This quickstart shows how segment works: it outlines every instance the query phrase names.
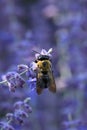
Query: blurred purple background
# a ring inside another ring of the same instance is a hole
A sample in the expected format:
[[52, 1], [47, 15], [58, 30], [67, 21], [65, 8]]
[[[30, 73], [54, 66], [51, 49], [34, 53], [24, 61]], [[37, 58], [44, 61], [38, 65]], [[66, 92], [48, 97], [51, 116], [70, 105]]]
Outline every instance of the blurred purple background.
[[87, 121], [86, 123], [87, 115], [87, 84], [87, 0], [38, 0], [0, 0], [0, 77], [10, 71], [16, 71], [18, 64], [28, 64], [35, 59], [34, 54], [31, 50], [35, 50], [39, 51], [43, 48], [47, 50], [50, 48], [53, 48], [52, 58], [54, 75], [56, 83], [57, 89], [57, 93], [53, 94], [47, 90], [44, 90], [42, 94], [38, 96], [35, 91], [31, 91], [27, 85], [22, 89], [18, 89], [15, 93], [9, 92], [7, 86], [1, 85], [0, 90], [0, 117], [2, 121], [6, 113], [13, 111], [13, 106], [14, 102], [18, 101], [30, 96], [31, 98], [31, 104], [33, 111], [30, 115], [30, 117], [25, 121], [25, 125], [19, 128], [19, 127], [15, 128], [18, 130], [30, 130], [28, 129], [37, 130], [87, 130]]

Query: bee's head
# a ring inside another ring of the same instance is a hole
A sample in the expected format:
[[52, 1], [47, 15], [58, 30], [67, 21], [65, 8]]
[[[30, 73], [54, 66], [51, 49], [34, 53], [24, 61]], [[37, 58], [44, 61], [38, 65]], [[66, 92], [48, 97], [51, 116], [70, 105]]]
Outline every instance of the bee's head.
[[50, 60], [50, 57], [47, 55], [39, 55], [37, 58], [37, 60]]

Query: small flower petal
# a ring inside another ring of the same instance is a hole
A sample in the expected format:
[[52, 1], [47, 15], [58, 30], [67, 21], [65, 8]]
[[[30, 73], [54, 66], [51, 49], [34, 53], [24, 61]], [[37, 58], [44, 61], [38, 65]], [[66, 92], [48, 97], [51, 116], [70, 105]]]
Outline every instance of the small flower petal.
[[32, 78], [34, 79], [30, 78], [27, 82], [27, 84], [32, 91], [33, 88], [33, 91], [36, 87], [36, 78]]
[[15, 77], [13, 76], [17, 73], [15, 72], [9, 72], [6, 74], [6, 78], [8, 81], [12, 79], [13, 78]]
[[47, 55], [47, 51], [44, 49], [41, 50], [41, 55]]
[[32, 108], [30, 107], [31, 106], [25, 103], [24, 106], [24, 110], [29, 113], [33, 112], [32, 111]]
[[22, 108], [22, 107], [24, 103], [23, 101], [19, 101], [15, 103], [14, 106], [15, 109], [19, 109]]
[[16, 121], [21, 124], [23, 124], [24, 121], [25, 120], [23, 119], [28, 117], [28, 115], [24, 110], [18, 109], [20, 110], [15, 110], [14, 116]]
[[17, 87], [23, 87], [25, 83], [25, 81], [17, 72], [15, 75], [15, 82]]
[[33, 61], [30, 65], [30, 67], [33, 71], [37, 69], [37, 64], [34, 62]]
[[37, 53], [35, 55], [36, 60], [37, 59], [39, 59], [37, 58], [41, 55]]
[[21, 72], [25, 70], [28, 70], [30, 68], [28, 66], [24, 64], [21, 64], [17, 66], [19, 72], [20, 71]]
[[13, 113], [8, 113], [7, 112], [6, 117], [8, 121], [10, 120], [13, 120]]
[[15, 85], [9, 82], [7, 82], [9, 89], [9, 91], [14, 92], [15, 92], [15, 88], [17, 87], [13, 86]]

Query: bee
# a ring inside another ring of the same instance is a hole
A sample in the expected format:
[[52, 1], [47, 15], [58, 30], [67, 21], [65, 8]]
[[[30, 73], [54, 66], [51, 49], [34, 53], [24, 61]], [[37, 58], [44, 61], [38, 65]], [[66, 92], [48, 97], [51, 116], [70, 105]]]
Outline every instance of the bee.
[[56, 91], [56, 86], [54, 78], [52, 69], [51, 54], [50, 54], [52, 51], [52, 49], [49, 49], [48, 53], [46, 50], [42, 49], [41, 53], [34, 51], [38, 54], [36, 54], [36, 58], [35, 62], [37, 67], [36, 68], [36, 91], [39, 96], [42, 92], [44, 90], [42, 89], [48, 88], [51, 92], [55, 93]]

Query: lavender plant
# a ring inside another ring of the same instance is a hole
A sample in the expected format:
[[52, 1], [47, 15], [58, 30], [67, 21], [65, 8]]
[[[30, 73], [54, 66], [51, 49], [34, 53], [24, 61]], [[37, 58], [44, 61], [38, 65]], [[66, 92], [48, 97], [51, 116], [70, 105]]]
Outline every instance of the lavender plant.
[[[20, 87], [21, 88], [23, 88], [26, 82], [22, 76], [24, 74], [25, 74], [28, 80], [27, 83], [28, 81], [28, 85], [35, 87], [36, 87], [36, 74], [37, 64], [34, 62], [33, 61], [30, 65], [30, 66], [22, 64], [18, 65], [17, 68], [17, 72], [13, 71], [15, 72], [8, 72], [7, 74], [2, 76], [2, 80], [4, 80], [0, 82], [0, 86], [1, 84], [5, 84], [7, 87], [8, 85], [9, 91], [14, 92], [15, 92], [16, 89]], [[6, 117], [6, 120], [1, 122], [0, 123], [1, 130], [15, 130], [12, 125], [14, 122], [19, 124], [20, 125], [24, 123], [24, 119], [27, 118], [28, 118], [29, 113], [33, 112], [32, 111], [32, 109], [29, 104], [30, 98], [27, 98], [23, 101], [19, 101], [14, 104], [14, 112], [12, 113], [7, 113], [5, 117]], [[36, 59], [37, 57], [37, 56], [41, 54], [42, 55], [46, 55], [50, 57], [51, 57], [52, 48], [47, 51], [44, 49], [42, 49], [40, 54], [36, 53], [38, 54], [35, 54]]]
[[0, 126], [1, 130], [17, 130], [12, 126], [15, 122], [16, 123], [20, 125], [22, 125], [24, 123], [24, 119], [29, 117], [29, 113], [33, 112], [32, 111], [32, 109], [30, 105], [29, 104], [30, 98], [27, 98], [23, 101], [17, 101], [14, 105], [14, 109], [13, 113], [7, 113], [5, 117], [4, 121], [2, 121], [0, 122]]
[[[43, 47], [47, 48], [51, 46], [51, 47], [55, 48], [55, 52], [53, 58], [54, 70], [56, 74], [57, 89], [61, 91], [54, 95], [46, 93], [42, 94], [39, 99], [39, 97], [35, 95], [34, 91], [29, 93], [29, 89], [35, 90], [36, 81], [35, 77], [35, 73], [31, 69], [25, 73], [26, 69], [18, 71], [10, 72], [12, 75], [12, 82], [10, 79], [6, 79], [6, 75], [10, 75], [7, 73], [4, 77], [3, 75], [3, 80], [0, 89], [0, 109], [1, 113], [0, 117], [2, 118], [5, 112], [7, 112], [10, 108], [10, 112], [12, 109], [10, 105], [8, 105], [11, 101], [14, 102], [14, 97], [16, 101], [17, 100], [24, 97], [25, 95], [29, 96], [32, 95], [32, 104], [34, 104], [35, 110], [36, 112], [32, 114], [31, 121], [32, 119], [32, 123], [28, 123], [24, 128], [24, 130], [30, 129], [26, 126], [31, 126], [31, 129], [49, 130], [70, 130], [74, 129], [79, 130], [87, 130], [87, 125], [86, 121], [87, 117], [87, 16], [86, 18], [87, 12], [87, 4], [86, 0], [81, 1], [81, 0], [74, 1], [74, 0], [59, 1], [57, 0], [29, 0], [31, 1], [25, 0], [0, 0], [0, 15], [3, 17], [0, 17], [0, 77], [4, 73], [15, 70], [16, 66], [22, 63], [27, 64], [32, 61], [31, 48], [35, 49], [36, 48]], [[16, 86], [15, 73], [21, 77], [23, 81], [21, 86]], [[26, 38], [25, 35], [30, 31], [33, 33], [32, 38]], [[65, 112], [67, 107], [67, 113], [62, 115], [62, 111]], [[74, 104], [69, 108], [72, 103], [73, 102], [69, 99], [73, 99]], [[13, 93], [7, 94], [9, 93], [8, 89], [11, 91], [17, 93]], [[62, 127], [63, 121], [65, 125], [62, 129]], [[26, 83], [28, 87], [25, 90]], [[3, 87], [8, 85], [8, 88]], [[23, 71], [23, 75], [19, 75], [22, 73]], [[0, 123], [3, 125], [3, 122]], [[20, 91], [19, 93], [18, 88]]]
[[[33, 112], [32, 111], [32, 109], [29, 104], [30, 98], [27, 98], [23, 101], [19, 101], [14, 104], [14, 112], [12, 113], [7, 113], [5, 117], [6, 119], [5, 121], [1, 121], [0, 124], [0, 126], [1, 130], [15, 130], [15, 128], [13, 128], [12, 124], [14, 124], [14, 122], [19, 124], [20, 125], [24, 123], [24, 119], [27, 118], [28, 118], [29, 113]], [[23, 79], [22, 75], [25, 74], [27, 75], [25, 76], [29, 76], [27, 77], [31, 79], [32, 80], [28, 80], [28, 82], [33, 81], [32, 78], [34, 73], [34, 72], [32, 73], [33, 70], [26, 65], [22, 64], [17, 66], [17, 71], [19, 72], [9, 72], [5, 75], [2, 76], [2, 80], [4, 80], [0, 82], [0, 86], [1, 84], [5, 84], [9, 89], [9, 91], [14, 92], [15, 92], [15, 91], [18, 87], [23, 88], [25, 83], [27, 82]]]

